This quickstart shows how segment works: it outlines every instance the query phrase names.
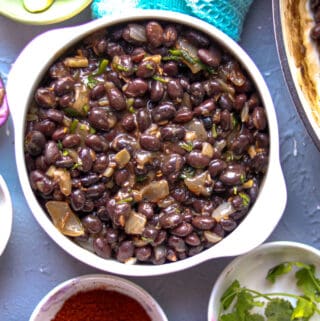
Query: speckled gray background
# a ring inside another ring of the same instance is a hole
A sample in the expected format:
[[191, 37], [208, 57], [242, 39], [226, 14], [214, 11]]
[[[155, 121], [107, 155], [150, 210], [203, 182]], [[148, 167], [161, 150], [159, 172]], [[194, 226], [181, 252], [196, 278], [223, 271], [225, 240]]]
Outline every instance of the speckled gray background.
[[[295, 109], [284, 81], [277, 54], [273, 30], [271, 1], [255, 0], [251, 8], [245, 24], [241, 44], [247, 51], [262, 72], [269, 87], [273, 98], [279, 123], [281, 146], [281, 161], [287, 185], [288, 195], [288, 202], [283, 218], [268, 240], [289, 240], [303, 242], [320, 248], [320, 204], [319, 193], [320, 171], [320, 154], [308, 135]], [[12, 194], [14, 209], [14, 221], [12, 234], [7, 249], [0, 258], [0, 321], [27, 320], [38, 302], [45, 294], [60, 282], [79, 275], [100, 272], [74, 260], [54, 243], [42, 230], [33, 218], [22, 193], [18, 179], [14, 159], [14, 147], [13, 128], [11, 118], [6, 126], [0, 129], [0, 172], [7, 181]], [[154, 296], [166, 312], [170, 321], [207, 321], [207, 306], [211, 289], [219, 273], [231, 258], [212, 260], [191, 269], [170, 275], [151, 278], [129, 278], [133, 281], [142, 286]], [[38, 34], [46, 30], [57, 27], [55, 25], [47, 27], [26, 26], [0, 16], [0, 74], [5, 78], [11, 64], [25, 45]], [[88, 9], [77, 17], [59, 25], [68, 26], [88, 21], [91, 17]]]

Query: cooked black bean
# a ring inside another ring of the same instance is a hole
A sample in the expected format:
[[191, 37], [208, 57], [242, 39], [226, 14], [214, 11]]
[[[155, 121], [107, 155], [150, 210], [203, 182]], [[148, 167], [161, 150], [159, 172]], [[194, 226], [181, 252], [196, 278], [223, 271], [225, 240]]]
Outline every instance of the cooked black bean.
[[214, 48], [206, 49], [202, 48], [197, 51], [198, 56], [202, 62], [212, 67], [218, 67], [221, 61], [221, 55], [220, 51], [219, 51]]
[[216, 222], [215, 219], [210, 216], [205, 216], [201, 215], [203, 216], [195, 216], [192, 220], [192, 225], [195, 227], [200, 230], [209, 230], [213, 228]]
[[124, 91], [127, 96], [130, 97], [134, 97], [143, 96], [146, 92], [148, 89], [148, 83], [144, 80], [140, 78], [137, 78], [133, 80], [128, 82], [126, 87]]
[[154, 79], [151, 83], [150, 96], [151, 101], [155, 102], [159, 101], [163, 98], [165, 90], [164, 87], [163, 83], [159, 81], [155, 80]]
[[53, 86], [55, 94], [58, 96], [62, 96], [71, 92], [74, 90], [75, 81], [72, 77], [68, 76], [69, 77], [58, 78], [55, 82]]
[[157, 66], [155, 62], [151, 60], [143, 60], [138, 66], [136, 73], [137, 77], [142, 78], [148, 78], [152, 77], [155, 73], [157, 68]]
[[[268, 166], [270, 141], [266, 111], [254, 83], [234, 57], [205, 34], [187, 26], [156, 21], [134, 22], [99, 30], [84, 41], [80, 42], [53, 63], [34, 92], [34, 99], [25, 126], [25, 157], [30, 183], [41, 204], [54, 200], [68, 203], [77, 216], [85, 231], [84, 235], [70, 238], [80, 241], [87, 248], [86, 241], [95, 254], [106, 259], [112, 258], [124, 263], [136, 260], [144, 264], [161, 264], [185, 259], [215, 245], [206, 238], [207, 233], [214, 233], [221, 239], [233, 231], [247, 214], [256, 200]], [[224, 202], [231, 203], [235, 211], [216, 221], [212, 216], [213, 211]], [[80, 54], [88, 61], [85, 67], [67, 67], [64, 58]], [[62, 190], [61, 178], [71, 185], [71, 192]]]
[[154, 122], [158, 123], [167, 122], [175, 117], [176, 111], [176, 110], [172, 103], [166, 102], [159, 105], [155, 108], [152, 111], [152, 117], [154, 121]]
[[102, 135], [90, 134], [85, 138], [85, 144], [92, 149], [97, 152], [106, 152], [108, 148], [108, 142]]
[[80, 167], [83, 172], [87, 172], [91, 170], [93, 163], [93, 159], [92, 157], [90, 148], [86, 147], [82, 147], [84, 148], [81, 148], [78, 155], [81, 162]]
[[38, 88], [35, 94], [35, 100], [39, 106], [43, 107], [44, 108], [55, 108], [56, 106], [56, 97], [53, 92], [53, 91], [47, 88]]
[[105, 238], [99, 237], [95, 239], [94, 238], [93, 247], [93, 248], [96, 254], [101, 257], [106, 259], [111, 257], [112, 251], [110, 246]]
[[210, 162], [210, 157], [206, 155], [204, 155], [200, 152], [194, 151], [192, 151], [188, 154], [187, 159], [187, 163], [191, 166], [195, 168], [204, 168], [208, 166]]
[[160, 140], [155, 136], [147, 134], [142, 134], [140, 138], [140, 144], [142, 148], [151, 151], [158, 151], [160, 148], [160, 144], [161, 146]]
[[146, 24], [146, 36], [148, 41], [152, 47], [158, 47], [163, 44], [164, 38], [163, 36], [164, 32], [162, 26], [157, 22], [153, 21]]
[[37, 156], [41, 154], [44, 148], [46, 143], [46, 139], [44, 135], [39, 131], [32, 131], [28, 133], [25, 138], [25, 148], [28, 153], [32, 156]]
[[98, 84], [94, 87], [92, 88], [90, 92], [90, 96], [92, 100], [98, 100], [102, 98], [106, 93], [106, 89], [104, 85], [105, 84], [99, 83], [101, 84]]
[[73, 190], [70, 196], [71, 205], [72, 207], [75, 211], [79, 211], [83, 209], [85, 204], [86, 199], [85, 194], [81, 189], [77, 189]]
[[239, 164], [231, 164], [233, 165], [228, 165], [228, 167], [220, 174], [219, 178], [224, 184], [229, 185], [237, 185], [243, 182], [244, 182], [245, 178], [246, 178], [246, 174], [244, 166]]

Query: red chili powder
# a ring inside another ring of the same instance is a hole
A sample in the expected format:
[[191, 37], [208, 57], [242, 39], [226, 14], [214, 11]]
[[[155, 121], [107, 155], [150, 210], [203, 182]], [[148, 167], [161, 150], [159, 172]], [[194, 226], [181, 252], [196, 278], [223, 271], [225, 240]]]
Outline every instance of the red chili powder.
[[151, 319], [141, 305], [134, 299], [128, 296], [115, 291], [111, 291], [102, 289], [95, 289], [84, 292], [80, 292], [67, 299], [52, 321], [151, 321]]

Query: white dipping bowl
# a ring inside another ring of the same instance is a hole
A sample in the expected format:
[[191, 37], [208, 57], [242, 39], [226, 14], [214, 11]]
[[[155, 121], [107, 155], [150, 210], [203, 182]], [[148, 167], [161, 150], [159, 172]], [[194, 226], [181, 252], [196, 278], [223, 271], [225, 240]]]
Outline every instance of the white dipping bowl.
[[61, 308], [66, 300], [79, 292], [83, 292], [96, 289], [115, 291], [128, 296], [136, 300], [144, 309], [150, 317], [152, 321], [169, 321], [162, 309], [152, 296], [139, 286], [130, 281], [114, 276], [99, 274], [92, 274], [90, 275], [85, 275], [68, 280], [59, 285], [50, 291], [39, 303], [33, 312], [29, 320], [30, 321], [35, 321], [52, 320], [57, 313]]
[[[56, 243], [67, 252], [79, 260], [96, 268], [113, 273], [130, 276], [151, 276], [180, 271], [191, 267], [213, 258], [238, 255], [247, 252], [265, 241], [274, 229], [281, 217], [286, 203], [286, 188], [279, 158], [279, 145], [278, 126], [275, 111], [270, 93], [262, 76], [254, 63], [241, 47], [224, 33], [203, 21], [183, 14], [165, 11], [147, 10], [131, 11], [126, 14], [96, 20], [80, 26], [53, 30], [45, 33], [34, 39], [23, 51], [15, 62], [8, 76], [7, 89], [7, 97], [12, 110], [15, 132], [15, 151], [18, 174], [25, 197], [35, 218], [41, 226]], [[24, 136], [27, 110], [33, 97], [33, 93], [45, 73], [51, 64], [70, 47], [85, 37], [102, 28], [142, 20], [156, 20], [181, 24], [191, 27], [207, 35], [233, 55], [241, 64], [252, 80], [259, 93], [267, 114], [270, 137], [270, 149], [268, 169], [260, 188], [259, 196], [245, 218], [234, 231], [217, 244], [192, 257], [172, 263], [160, 265], [151, 265], [141, 264], [129, 265], [121, 263], [113, 259], [106, 260], [82, 248], [57, 230], [37, 200], [30, 185], [24, 157]], [[26, 74], [29, 78], [26, 82]]]
[[[314, 265], [318, 273], [320, 273], [320, 251], [310, 246], [301, 243], [284, 241], [266, 243], [260, 246], [246, 254], [238, 257], [228, 264], [222, 272], [215, 283], [209, 299], [208, 312], [208, 321], [218, 321], [218, 316], [220, 305], [220, 300], [227, 288], [231, 285], [234, 280], [238, 280], [240, 285], [263, 293], [282, 292], [297, 294], [302, 292], [296, 286], [296, 280], [293, 272], [280, 276], [277, 282], [272, 284], [265, 279], [269, 270], [280, 263], [287, 262], [296, 261]], [[319, 316], [315, 314], [310, 321], [316, 321]]]

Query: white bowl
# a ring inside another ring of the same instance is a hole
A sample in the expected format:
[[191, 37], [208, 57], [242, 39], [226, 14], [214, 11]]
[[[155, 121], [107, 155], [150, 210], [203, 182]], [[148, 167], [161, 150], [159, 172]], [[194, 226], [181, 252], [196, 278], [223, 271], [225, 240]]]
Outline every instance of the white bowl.
[[114, 276], [99, 274], [93, 274], [91, 275], [85, 275], [68, 280], [57, 286], [48, 293], [39, 303], [33, 312], [29, 320], [30, 321], [35, 321], [52, 320], [67, 299], [79, 292], [89, 291], [95, 289], [102, 289], [119, 292], [136, 300], [144, 309], [150, 317], [152, 321], [169, 321], [162, 309], [152, 296], [139, 286], [130, 281]]
[[[251, 59], [237, 43], [216, 28], [198, 19], [181, 14], [165, 11], [145, 10], [143, 11], [133, 11], [123, 15], [96, 20], [81, 26], [52, 30], [35, 38], [23, 51], [15, 62], [8, 77], [7, 88], [8, 100], [12, 110], [15, 132], [15, 153], [19, 177], [25, 197], [34, 216], [38, 222], [54, 241], [70, 254], [79, 260], [96, 268], [118, 274], [136, 276], [145, 276], [158, 275], [186, 269], [213, 258], [238, 255], [248, 251], [265, 241], [277, 224], [281, 217], [286, 203], [286, 188], [279, 160], [279, 141], [277, 120], [272, 100], [264, 79]], [[39, 204], [30, 186], [24, 158], [24, 130], [26, 113], [34, 91], [37, 85], [52, 62], [64, 52], [69, 47], [93, 32], [102, 28], [135, 20], [146, 20], [155, 19], [180, 23], [201, 31], [207, 34], [239, 60], [258, 90], [267, 113], [270, 136], [270, 150], [268, 170], [263, 181], [259, 195], [250, 212], [237, 228], [220, 242], [214, 246], [192, 257], [169, 264], [159, 265], [125, 265], [114, 260], [106, 260], [80, 247], [57, 230]]]
[[0, 257], [1, 255], [5, 249], [11, 234], [12, 226], [12, 222], [13, 212], [11, 199], [9, 191], [6, 183], [2, 176], [0, 174]]
[[[235, 279], [239, 281], [240, 285], [263, 293], [282, 292], [297, 294], [301, 293], [295, 285], [295, 279], [293, 273], [291, 273], [281, 276], [281, 280], [271, 285], [265, 278], [269, 270], [280, 263], [293, 261], [302, 262], [306, 264], [313, 264], [318, 272], [320, 271], [320, 251], [310, 246], [304, 244], [293, 242], [280, 241], [266, 243], [246, 254], [238, 257], [228, 264], [219, 276], [215, 283], [209, 299], [208, 312], [208, 321], [217, 321], [220, 304], [220, 300], [223, 294]], [[316, 321], [316, 315], [310, 321]]]

